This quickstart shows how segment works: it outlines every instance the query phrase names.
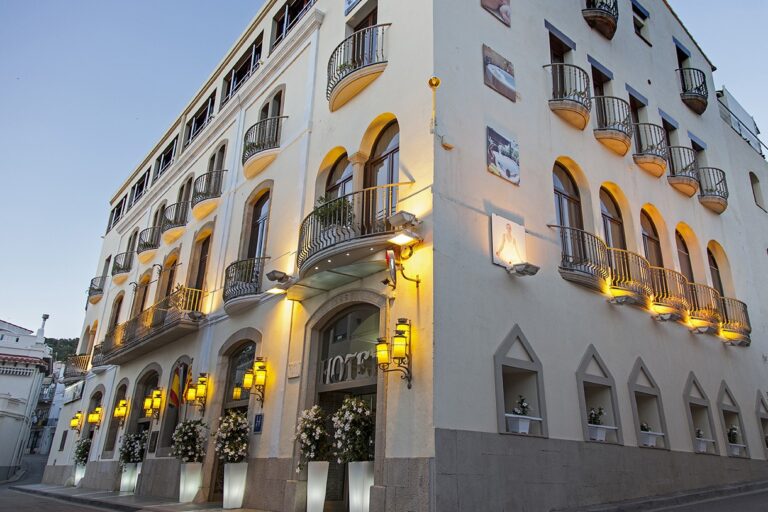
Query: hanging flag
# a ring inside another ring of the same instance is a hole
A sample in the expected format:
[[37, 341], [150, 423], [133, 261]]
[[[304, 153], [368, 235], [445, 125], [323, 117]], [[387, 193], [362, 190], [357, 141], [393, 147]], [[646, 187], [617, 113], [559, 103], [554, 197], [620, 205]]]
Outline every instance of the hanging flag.
[[186, 365], [184, 365], [184, 369], [185, 383], [183, 393], [181, 397], [182, 402], [186, 403], [187, 399], [186, 400], [188, 390], [194, 385], [192, 381], [190, 368]]
[[171, 387], [169, 394], [169, 404], [175, 408], [179, 408], [180, 402], [179, 398], [180, 396], [180, 376], [179, 374], [180, 370], [178, 366], [174, 371]]

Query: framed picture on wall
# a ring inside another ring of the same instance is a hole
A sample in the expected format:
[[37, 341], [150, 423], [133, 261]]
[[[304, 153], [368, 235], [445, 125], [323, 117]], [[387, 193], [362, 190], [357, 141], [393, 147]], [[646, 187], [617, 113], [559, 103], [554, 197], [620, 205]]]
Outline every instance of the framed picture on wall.
[[520, 167], [519, 144], [515, 138], [503, 135], [491, 127], [487, 127], [486, 139], [487, 147], [487, 171], [516, 185], [520, 185]]
[[489, 12], [500, 21], [506, 25], [511, 26], [511, 13], [510, 0], [481, 0], [481, 6]]
[[514, 102], [517, 100], [516, 83], [514, 70], [514, 66], [506, 59], [489, 47], [483, 44], [483, 64], [484, 80], [485, 84], [507, 98]]
[[526, 262], [525, 235], [525, 230], [524, 226], [520, 224], [494, 213], [491, 217], [492, 223], [492, 260], [494, 264], [508, 269], [517, 264]]

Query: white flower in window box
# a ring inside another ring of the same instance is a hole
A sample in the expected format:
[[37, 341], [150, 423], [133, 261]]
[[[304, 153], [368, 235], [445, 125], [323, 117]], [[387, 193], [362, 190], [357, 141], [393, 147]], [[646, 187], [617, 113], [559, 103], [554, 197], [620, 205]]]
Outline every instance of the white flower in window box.
[[605, 412], [603, 407], [599, 407], [595, 408], [590, 408], [588, 412], [588, 430], [589, 440], [593, 441], [602, 442], [606, 441], [607, 432], [610, 430], [617, 430], [617, 428], [612, 426], [603, 425], [602, 418], [604, 416]]
[[657, 446], [657, 442], [659, 438], [664, 437], [664, 433], [658, 432], [654, 432], [651, 426], [645, 422], [640, 423], [640, 444], [645, 447], [649, 447], [654, 448]]
[[532, 421], [541, 421], [541, 418], [529, 416], [529, 405], [525, 397], [520, 394], [515, 408], [513, 408], [512, 413], [505, 413], [507, 432], [519, 434], [530, 434], [530, 426]]

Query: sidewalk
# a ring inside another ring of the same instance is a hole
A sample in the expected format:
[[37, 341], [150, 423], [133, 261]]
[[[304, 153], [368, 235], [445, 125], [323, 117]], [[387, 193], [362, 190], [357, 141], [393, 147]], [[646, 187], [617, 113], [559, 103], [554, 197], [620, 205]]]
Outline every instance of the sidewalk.
[[[73, 487], [55, 486], [43, 484], [11, 486], [10, 489], [22, 492], [55, 498], [75, 503], [124, 512], [144, 511], [151, 512], [179, 512], [205, 510], [214, 512], [225, 510], [217, 503], [191, 504], [193, 503], [181, 504], [175, 501], [159, 498], [137, 496], [132, 493], [125, 493]], [[235, 509], [235, 512], [261, 512], [254, 509]]]

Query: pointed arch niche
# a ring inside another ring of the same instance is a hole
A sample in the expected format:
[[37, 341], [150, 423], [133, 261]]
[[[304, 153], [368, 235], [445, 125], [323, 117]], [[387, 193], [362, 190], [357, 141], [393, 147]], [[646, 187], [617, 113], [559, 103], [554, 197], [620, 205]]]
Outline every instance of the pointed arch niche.
[[759, 428], [759, 432], [761, 436], [761, 443], [763, 447], [764, 455], [768, 459], [768, 403], [762, 391], [757, 390], [756, 415]]
[[669, 441], [666, 436], [667, 428], [661, 394], [658, 386], [642, 359], [638, 357], [629, 378], [628, 383], [636, 434], [639, 447], [670, 449]]
[[[584, 439], [590, 441], [618, 444], [624, 443], [621, 427], [615, 381], [603, 360], [598, 353], [594, 345], [590, 345], [583, 357], [576, 373]], [[602, 407], [604, 412], [599, 424], [590, 424], [589, 419], [589, 409], [597, 409]]]
[[[725, 438], [727, 449], [727, 455], [731, 457], [741, 457], [748, 458], [750, 457], [748, 444], [746, 438], [743, 419], [740, 407], [733, 394], [725, 381], [722, 381], [718, 395], [717, 403], [720, 414], [721, 425]], [[735, 428], [735, 431], [730, 431]]]
[[[499, 433], [524, 434], [542, 437], [548, 437], [547, 419], [544, 392], [543, 371], [541, 362], [519, 326], [515, 325], [495, 352], [494, 356], [497, 422]], [[524, 397], [528, 410], [526, 414], [515, 414], [515, 409], [519, 408], [521, 397]]]
[[684, 391], [683, 398], [686, 405], [690, 434], [694, 451], [698, 453], [714, 455], [719, 455], [719, 449], [716, 437], [714, 424], [711, 412], [709, 400], [701, 385], [693, 372], [690, 372]]

